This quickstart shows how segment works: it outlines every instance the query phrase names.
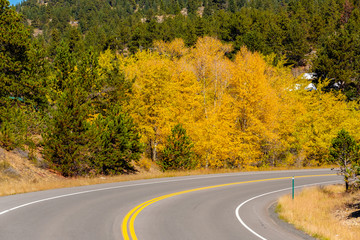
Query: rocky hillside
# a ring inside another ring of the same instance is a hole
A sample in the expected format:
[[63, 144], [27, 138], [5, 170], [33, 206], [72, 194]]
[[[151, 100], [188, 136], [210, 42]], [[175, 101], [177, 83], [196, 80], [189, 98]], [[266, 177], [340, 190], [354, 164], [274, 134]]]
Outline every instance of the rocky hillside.
[[37, 160], [33, 161], [29, 159], [28, 153], [20, 149], [15, 149], [11, 151], [8, 151], [0, 147], [0, 182], [10, 182], [19, 181], [34, 182], [52, 180], [56, 179], [61, 177], [56, 174], [45, 169], [40, 167], [40, 165]]

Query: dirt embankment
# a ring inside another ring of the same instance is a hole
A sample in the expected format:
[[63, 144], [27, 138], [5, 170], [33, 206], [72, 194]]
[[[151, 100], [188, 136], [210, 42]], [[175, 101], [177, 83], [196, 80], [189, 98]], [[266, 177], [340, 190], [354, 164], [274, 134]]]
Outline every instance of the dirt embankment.
[[20, 149], [15, 149], [11, 151], [8, 151], [0, 147], [0, 183], [18, 182], [21, 181], [30, 182], [49, 181], [58, 179], [62, 178], [62, 177], [52, 172], [41, 167], [41, 159], [35, 157], [34, 160], [30, 160], [27, 152]]

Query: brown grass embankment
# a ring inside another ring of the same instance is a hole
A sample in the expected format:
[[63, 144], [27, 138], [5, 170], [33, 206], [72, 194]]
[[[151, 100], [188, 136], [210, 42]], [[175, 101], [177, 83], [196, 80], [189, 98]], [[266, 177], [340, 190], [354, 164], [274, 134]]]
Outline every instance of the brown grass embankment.
[[360, 192], [350, 193], [346, 193], [344, 185], [334, 185], [330, 186], [307, 188], [296, 194], [293, 201], [291, 195], [284, 196], [279, 199], [277, 209], [280, 218], [294, 225], [296, 228], [301, 230], [318, 239], [342, 240], [355, 240], [359, 239], [360, 233], [360, 205], [359, 201], [360, 197]]

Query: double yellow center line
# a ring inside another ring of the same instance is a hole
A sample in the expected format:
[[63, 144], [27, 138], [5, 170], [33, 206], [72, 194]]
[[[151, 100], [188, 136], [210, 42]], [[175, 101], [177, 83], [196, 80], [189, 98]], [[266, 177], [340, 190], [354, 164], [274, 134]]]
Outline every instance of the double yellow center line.
[[[161, 196], [147, 201], [139, 205], [134, 208], [129, 212], [127, 214], [124, 218], [122, 224], [122, 233], [124, 240], [136, 240], [138, 239], [135, 233], [134, 224], [136, 218], [141, 211], [150, 205], [164, 199], [183, 194], [198, 191], [217, 188], [228, 186], [250, 183], [270, 181], [279, 180], [290, 179], [293, 177], [283, 177], [279, 178], [275, 178], [255, 180], [239, 182], [230, 183], [198, 188], [177, 192]], [[316, 177], [337, 175], [335, 174], [324, 174], [322, 175], [312, 175], [296, 176], [296, 178]], [[129, 234], [130, 231], [130, 236]]]

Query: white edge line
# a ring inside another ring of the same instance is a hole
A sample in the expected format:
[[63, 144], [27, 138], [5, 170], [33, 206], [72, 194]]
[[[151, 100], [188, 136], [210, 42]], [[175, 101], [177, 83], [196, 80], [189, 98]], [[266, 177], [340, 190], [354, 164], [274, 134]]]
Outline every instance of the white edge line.
[[[2, 215], [15, 210], [34, 204], [52, 200], [67, 197], [78, 195], [82, 194], [95, 192], [109, 190], [124, 188], [137, 186], [141, 186], [154, 184], [165, 183], [176, 182], [192, 180], [198, 180], [210, 178], [223, 177], [227, 177], [248, 175], [250, 174], [242, 174], [230, 175], [226, 174], [228, 175], [210, 176], [195, 177], [183, 179], [176, 179], [164, 181], [158, 181], [146, 183], [142, 183], [127, 185], [118, 186], [103, 188], [84, 191], [61, 195], [56, 196], [42, 199], [23, 204], [0, 212], [0, 215]], [[87, 186], [83, 186], [81, 187], [85, 187]], [[57, 189], [53, 189], [51, 190], [55, 190]], [[92, 185], [87, 185], [90, 186]]]
[[[247, 200], [243, 202], [236, 208], [235, 213], [238, 220], [246, 229], [259, 238], [263, 240], [268, 240], [265, 238], [257, 233], [244, 223], [240, 216], [239, 211], [242, 206], [251, 201], [258, 198], [275, 193], [292, 189], [291, 187], [289, 188], [287, 188], [274, 191], [258, 195]], [[325, 184], [333, 183], [337, 182], [341, 182], [341, 180], [335, 180], [337, 181], [319, 182], [321, 183], [308, 184], [295, 187], [296, 188], [301, 188], [309, 186]]]
[[[234, 177], [238, 176], [255, 175], [263, 173], [268, 173], [266, 172], [259, 172], [255, 173], [253, 172], [245, 173], [241, 172], [243, 173], [220, 175], [218, 175], [195, 177], [183, 179], [177, 179], [165, 181], [159, 181], [147, 183], [143, 183], [128, 185], [117, 186], [104, 188], [97, 189], [84, 191], [67, 194], [46, 198], [30, 202], [20, 205], [14, 207], [0, 212], [0, 216], [12, 211], [28, 206], [39, 203], [56, 199], [73, 196], [82, 194], [95, 192], [108, 190], [124, 188], [136, 186], [150, 185], [153, 184], [164, 183], [175, 182], [192, 180], [212, 178], [223, 177]], [[291, 172], [300, 172], [304, 170], [291, 170], [293, 171], [288, 171]], [[325, 169], [315, 169], [312, 171], [318, 171], [325, 170]]]

